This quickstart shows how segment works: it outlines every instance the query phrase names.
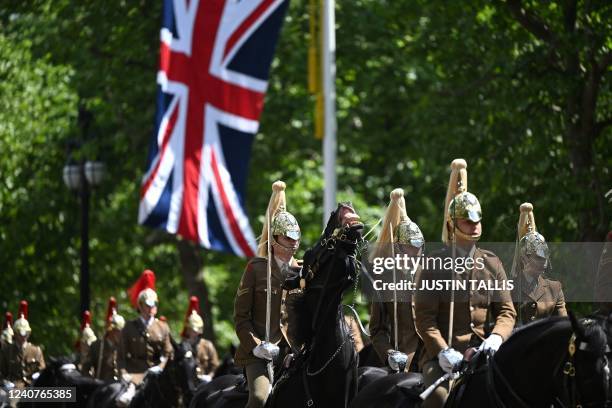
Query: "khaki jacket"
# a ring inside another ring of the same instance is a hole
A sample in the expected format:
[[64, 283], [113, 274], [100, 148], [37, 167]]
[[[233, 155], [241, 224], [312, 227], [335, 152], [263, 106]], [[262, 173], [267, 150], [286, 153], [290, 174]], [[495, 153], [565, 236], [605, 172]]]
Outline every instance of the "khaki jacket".
[[41, 371], [46, 367], [45, 363], [43, 353], [40, 347], [26, 342], [23, 347], [19, 348], [16, 343], [11, 344], [6, 344], [2, 349], [0, 356], [0, 380], [7, 380], [13, 382], [19, 387], [32, 384], [32, 374]]
[[[267, 273], [267, 258], [255, 257], [248, 262], [237, 290], [234, 306], [234, 318], [235, 330], [240, 342], [235, 355], [235, 363], [241, 367], [260, 360], [252, 354], [252, 350], [265, 339], [266, 307]], [[282, 284], [284, 280], [276, 262], [272, 262], [271, 275], [271, 286], [272, 290], [270, 324], [270, 342], [277, 344], [285, 337], [284, 332], [286, 328], [281, 325]]]
[[[468, 282], [466, 291], [455, 291], [454, 316], [452, 339], [452, 348], [463, 353], [468, 347], [478, 345], [485, 337], [485, 323], [489, 313], [489, 320], [493, 326], [490, 334], [499, 334], [505, 341], [510, 335], [515, 323], [516, 313], [513, 305], [510, 291], [505, 290], [501, 291], [472, 290]], [[450, 291], [443, 290], [426, 292], [418, 289], [414, 294], [415, 324], [418, 333], [423, 340], [425, 348], [425, 352], [420, 362], [422, 366], [428, 360], [436, 358], [439, 352], [448, 347], [447, 341], [450, 316]], [[474, 268], [462, 274], [454, 274], [456, 280], [490, 281], [495, 280], [501, 283], [507, 280], [503, 265], [497, 256], [491, 252], [476, 247], [473, 257], [475, 261], [481, 258], [484, 262], [484, 268], [480, 269]], [[441, 270], [423, 270], [420, 278], [417, 282], [417, 288], [421, 289], [421, 282], [426, 280], [451, 279], [454, 272]], [[447, 247], [431, 255], [432, 258], [438, 256], [443, 258], [451, 257], [451, 249]]]
[[[382, 363], [386, 364], [387, 361], [388, 351], [394, 349], [395, 344], [394, 335], [394, 311], [393, 302], [373, 302], [370, 311], [370, 331], [372, 343]], [[408, 355], [408, 362], [407, 367], [409, 367], [419, 342], [419, 338], [414, 323], [412, 302], [397, 302], [398, 318], [398, 347], [400, 351]]]
[[538, 278], [537, 285], [530, 287], [524, 284], [521, 290], [521, 294], [518, 295], [518, 287], [514, 289], [517, 290], [514, 300], [520, 302], [515, 302], [515, 306], [520, 324], [525, 324], [535, 320], [552, 316], [567, 316], [564, 296], [561, 283], [557, 281], [552, 280], [539, 276]]
[[206, 339], [202, 338], [198, 341], [196, 350], [197, 370], [197, 375], [213, 375], [216, 369], [219, 365], [219, 359], [215, 348], [212, 342]]
[[[117, 346], [107, 338], [104, 338], [104, 344], [101, 339], [98, 339], [91, 345], [82, 365], [82, 373], [105, 381], [118, 381], [120, 377], [118, 362], [118, 356], [119, 350]], [[99, 362], [100, 364], [100, 373], [97, 372]], [[102, 361], [98, 360], [102, 352]]]
[[[170, 329], [166, 323], [156, 319], [146, 328], [144, 323], [140, 317], [127, 322], [122, 330], [121, 339], [118, 356], [118, 365], [119, 369], [122, 373], [126, 372], [130, 374], [143, 374], [148, 368], [158, 365], [165, 367], [166, 361], [173, 357], [173, 349], [170, 340]], [[133, 376], [135, 382], [138, 383], [142, 376]], [[166, 359], [162, 362], [162, 357]]]

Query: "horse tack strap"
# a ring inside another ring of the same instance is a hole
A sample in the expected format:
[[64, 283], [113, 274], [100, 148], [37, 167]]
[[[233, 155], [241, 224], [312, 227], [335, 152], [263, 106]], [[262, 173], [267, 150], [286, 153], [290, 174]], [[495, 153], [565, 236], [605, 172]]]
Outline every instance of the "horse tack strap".
[[310, 393], [309, 387], [308, 386], [308, 382], [306, 374], [306, 370], [302, 370], [302, 378], [304, 390], [307, 399], [306, 404], [307, 407], [312, 407], [314, 406], [314, 402]]

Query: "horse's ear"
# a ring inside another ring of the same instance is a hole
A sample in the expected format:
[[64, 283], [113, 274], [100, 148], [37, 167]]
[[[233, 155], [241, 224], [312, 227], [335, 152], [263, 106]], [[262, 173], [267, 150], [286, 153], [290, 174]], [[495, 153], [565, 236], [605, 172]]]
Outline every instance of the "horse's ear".
[[573, 311], [569, 310], [568, 313], [569, 318], [573, 329], [574, 333], [576, 333], [577, 337], [584, 337], [585, 335], [584, 327], [582, 326], [575, 315]]

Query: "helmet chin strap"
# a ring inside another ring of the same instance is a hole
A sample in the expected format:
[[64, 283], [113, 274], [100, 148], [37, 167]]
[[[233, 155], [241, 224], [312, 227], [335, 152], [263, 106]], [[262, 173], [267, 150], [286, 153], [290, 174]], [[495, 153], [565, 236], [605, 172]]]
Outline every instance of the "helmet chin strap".
[[[455, 238], [459, 237], [460, 239], [469, 241], [473, 241], [475, 242], [479, 240], [481, 236], [481, 233], [475, 234], [467, 234], [460, 229], [459, 226], [455, 226], [454, 230]], [[449, 219], [451, 231], [452, 230], [453, 222], [454, 221], [450, 220]]]
[[291, 254], [291, 256], [295, 255], [299, 246], [299, 241], [296, 241], [296, 245], [294, 246], [286, 246], [277, 241], [275, 237], [273, 235], [272, 240], [272, 245], [278, 247]]

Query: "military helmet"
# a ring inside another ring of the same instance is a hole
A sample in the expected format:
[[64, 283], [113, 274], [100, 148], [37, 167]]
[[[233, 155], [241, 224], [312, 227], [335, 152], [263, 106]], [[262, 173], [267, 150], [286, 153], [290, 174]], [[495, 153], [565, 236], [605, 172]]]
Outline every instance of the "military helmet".
[[199, 303], [199, 299], [195, 296], [190, 296], [190, 303], [186, 313], [183, 332], [181, 333], [182, 337], [186, 335], [186, 329], [189, 328], [195, 332], [199, 334], [203, 334], [204, 323], [203, 319], [200, 314]]
[[549, 254], [549, 249], [545, 239], [537, 230], [535, 222], [535, 218], [533, 212], [533, 205], [530, 203], [523, 203], [520, 207], [520, 214], [518, 228], [519, 247], [520, 257], [526, 257], [534, 255], [548, 260]]
[[408, 244], [414, 247], [418, 248], [422, 247], [425, 241], [424, 236], [419, 227], [416, 223], [409, 220], [408, 222], [403, 222], [396, 226], [394, 233], [395, 238], [395, 242], [402, 244]]
[[274, 214], [272, 221], [271, 228], [271, 235], [273, 236], [280, 235], [285, 236], [294, 240], [300, 240], [301, 234], [300, 228], [298, 223], [296, 219], [292, 214], [285, 210], [281, 210]]
[[127, 291], [131, 302], [134, 308], [138, 308], [142, 305], [145, 304], [151, 307], [156, 306], [158, 299], [155, 289], [155, 284], [156, 278], [154, 272], [148, 269], [142, 272], [139, 278]]
[[91, 313], [88, 311], [84, 311], [82, 319], [81, 330], [81, 334], [80, 341], [82, 345], [86, 345], [88, 347], [97, 340], [97, 338], [91, 326]]
[[15, 322], [14, 327], [14, 331], [20, 335], [20, 336], [24, 337], [30, 334], [32, 330], [27, 319], [28, 317], [28, 305], [27, 301], [23, 300], [20, 303], [18, 315], [19, 317]]
[[14, 332], [13, 329], [13, 318], [12, 313], [7, 311], [5, 314], [5, 319], [2, 332], [0, 335], [0, 340], [5, 343], [8, 344], [12, 344]]
[[445, 210], [442, 234], [442, 241], [447, 244], [453, 239], [452, 234], [466, 240], [477, 241], [480, 237], [480, 233], [474, 234], [467, 234], [457, 228], [456, 221], [460, 219], [465, 219], [476, 223], [481, 221], [482, 217], [482, 210], [479, 201], [475, 195], [467, 191], [467, 162], [463, 159], [455, 159], [451, 164], [451, 172], [445, 200]]
[[301, 233], [299, 225], [296, 219], [287, 209], [285, 193], [286, 185], [283, 181], [275, 181], [272, 186], [272, 192], [266, 212], [261, 237], [258, 246], [258, 256], [267, 257], [268, 233], [272, 242], [274, 242], [274, 236], [285, 236], [294, 240], [299, 241], [301, 237]]
[[150, 288], [145, 288], [147, 289], [142, 290], [138, 296], [138, 305], [140, 306], [144, 304], [145, 305], [152, 307], [156, 306], [158, 302], [158, 298], [157, 294], [154, 290]]
[[118, 313], [117, 308], [117, 303], [115, 297], [110, 297], [107, 308], [106, 321], [106, 330], [109, 331], [115, 329], [122, 330], [125, 325], [125, 319]]
[[457, 219], [467, 219], [476, 223], [482, 220], [482, 211], [481, 206], [476, 196], [469, 192], [465, 191], [460, 193], [453, 198], [449, 204], [448, 213], [449, 217], [454, 220]]

